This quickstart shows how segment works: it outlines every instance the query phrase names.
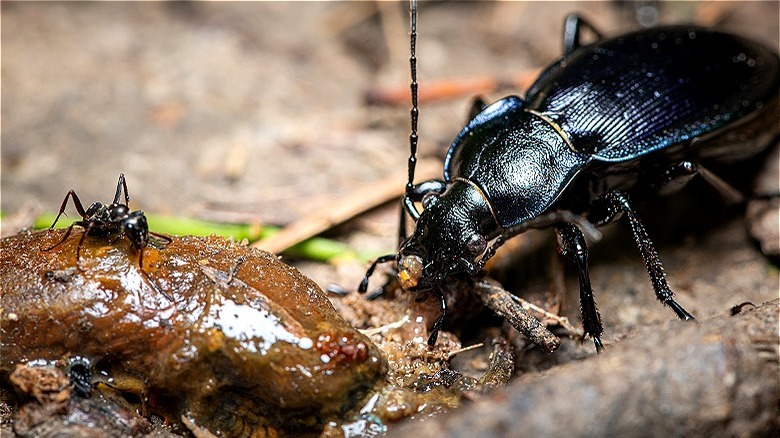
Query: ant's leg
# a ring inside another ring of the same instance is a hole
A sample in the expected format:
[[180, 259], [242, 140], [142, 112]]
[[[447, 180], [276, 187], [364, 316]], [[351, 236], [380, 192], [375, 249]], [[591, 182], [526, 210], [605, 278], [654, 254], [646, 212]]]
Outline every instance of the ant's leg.
[[590, 335], [593, 339], [597, 352], [601, 352], [603, 347], [600, 337], [603, 331], [601, 319], [596, 306], [589, 276], [588, 255], [586, 243], [582, 232], [574, 225], [567, 223], [556, 227], [560, 239], [559, 253], [573, 262], [577, 267], [579, 276], [581, 313], [585, 335]]
[[441, 312], [439, 318], [435, 322], [432, 328], [432, 330], [427, 341], [429, 347], [433, 347], [437, 341], [438, 335], [443, 323], [445, 317], [447, 312], [447, 306], [446, 299], [444, 295], [443, 291], [437, 288], [436, 291], [440, 299]]
[[79, 271], [83, 271], [80, 266], [80, 251], [84, 240], [91, 230], [93, 226], [93, 222], [87, 222], [81, 225], [84, 227], [84, 231], [78, 243], [77, 248], [77, 252], [76, 265]]
[[161, 289], [151, 278], [148, 273], [144, 270], [143, 263], [143, 256], [145, 248], [141, 248], [139, 252], [139, 269], [142, 274], [147, 280], [151, 285], [155, 291], [162, 295], [171, 302], [173, 303], [174, 301], [172, 296]]
[[673, 299], [673, 293], [666, 280], [663, 268], [654, 246], [641, 222], [638, 218], [627, 195], [619, 191], [611, 191], [596, 199], [594, 207], [597, 212], [596, 225], [605, 224], [624, 214], [630, 225], [634, 239], [643, 258], [656, 295], [659, 300], [670, 307], [681, 320], [694, 320], [693, 316], [689, 313]]
[[149, 235], [150, 235], [160, 240], [164, 241], [164, 245], [167, 245], [173, 242], [173, 239], [169, 236], [160, 233], [149, 231]]
[[42, 248], [40, 249], [47, 252], [55, 248], [60, 245], [68, 238], [71, 233], [74, 226], [78, 224], [78, 222], [75, 222], [69, 226], [65, 234], [61, 240], [59, 242], [52, 246], [48, 248]]
[[116, 237], [109, 241], [109, 245], [113, 246], [118, 240], [125, 236], [125, 233], [122, 231], [118, 233]]
[[52, 230], [56, 224], [61, 216], [64, 212], [67, 206], [67, 202], [70, 196], [71, 198], [72, 196], [75, 207], [77, 211], [84, 220], [88, 219], [85, 209], [84, 209], [80, 200], [76, 194], [74, 190], [71, 189], [66, 195], [63, 201], [58, 214], [55, 219], [54, 223], [50, 227]]
[[129, 204], [129, 195], [124, 175], [123, 173], [120, 173], [119, 178], [117, 185], [116, 192], [113, 202], [113, 204], [118, 204], [121, 194], [121, 190], [124, 189], [125, 199], [125, 205], [128, 206]]
[[597, 40], [603, 39], [602, 34], [583, 18], [575, 14], [573, 14], [566, 17], [564, 28], [563, 45], [564, 43], [564, 56], [569, 55], [582, 46], [580, 39], [581, 35], [581, 30], [583, 27], [588, 29], [596, 36]]

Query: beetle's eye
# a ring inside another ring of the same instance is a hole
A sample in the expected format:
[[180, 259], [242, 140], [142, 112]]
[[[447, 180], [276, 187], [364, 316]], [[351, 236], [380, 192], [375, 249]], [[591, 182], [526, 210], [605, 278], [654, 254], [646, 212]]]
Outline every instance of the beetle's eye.
[[474, 256], [479, 256], [485, 251], [487, 244], [485, 237], [479, 234], [472, 234], [466, 244], [466, 249]]
[[439, 197], [439, 193], [431, 192], [429, 192], [424, 195], [422, 199], [422, 203], [423, 209], [427, 209], [438, 201]]

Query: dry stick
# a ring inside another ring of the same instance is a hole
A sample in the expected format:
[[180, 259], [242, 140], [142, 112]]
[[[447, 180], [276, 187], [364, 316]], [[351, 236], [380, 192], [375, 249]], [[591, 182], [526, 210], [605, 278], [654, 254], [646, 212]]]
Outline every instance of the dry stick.
[[[288, 225], [272, 236], [254, 243], [251, 245], [273, 253], [279, 253], [307, 239], [317, 235], [356, 216], [395, 199], [399, 199], [403, 194], [408, 176], [406, 168], [380, 181], [364, 185], [327, 211], [319, 211], [315, 214], [304, 217]], [[417, 174], [420, 181], [442, 177], [442, 164], [437, 160], [420, 160], [417, 165]]]

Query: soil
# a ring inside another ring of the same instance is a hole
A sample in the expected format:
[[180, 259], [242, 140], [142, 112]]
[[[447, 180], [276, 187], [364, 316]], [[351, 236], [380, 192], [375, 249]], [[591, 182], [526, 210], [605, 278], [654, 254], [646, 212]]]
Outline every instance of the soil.
[[[408, 44], [406, 3], [389, 2], [110, 2], [2, 2], [2, 132], [0, 204], [3, 237], [15, 233], [41, 212], [56, 212], [69, 188], [86, 203], [111, 200], [119, 172], [126, 176], [133, 209], [141, 208], [149, 213], [281, 226], [328, 209], [356, 190], [405, 168], [408, 154], [409, 116], [407, 101], [394, 105], [366, 105], [366, 94], [378, 88], [408, 89]], [[579, 12], [607, 36], [639, 27], [639, 22], [669, 23], [690, 22], [719, 27], [757, 40], [777, 51], [780, 39], [778, 2], [668, 2], [642, 9], [629, 2], [424, 2], [420, 8], [418, 47], [420, 89], [445, 79], [483, 77], [508, 78], [544, 66], [561, 55], [562, 24], [567, 13]], [[702, 321], [728, 313], [731, 307], [744, 302], [759, 304], [779, 297], [778, 269], [748, 234], [742, 208], [725, 206], [707, 187], [693, 186], [680, 195], [639, 205], [639, 212], [656, 244], [678, 302]], [[607, 351], [639, 329], [673, 321], [675, 315], [656, 301], [627, 226], [620, 223], [606, 227], [603, 241], [591, 243], [591, 276], [604, 326]], [[551, 235], [518, 237], [519, 249], [495, 265], [494, 274], [509, 290], [565, 316], [580, 326], [576, 274], [555, 257]], [[440, 158], [465, 121], [474, 91], [467, 91], [447, 99], [422, 101], [420, 124], [420, 156]], [[366, 252], [391, 253], [397, 244], [398, 205], [394, 202], [368, 212], [325, 234]], [[334, 282], [353, 293], [367, 268], [365, 259], [326, 263], [284, 258], [323, 287]], [[560, 351], [549, 355], [520, 346], [515, 372], [519, 374], [553, 368], [572, 360], [595, 356], [592, 342], [564, 338]], [[330, 298], [349, 320], [381, 325], [396, 321], [382, 315], [384, 299], [365, 305]], [[456, 313], [445, 327], [465, 345], [484, 341], [488, 329]], [[510, 87], [479, 92], [489, 101], [524, 90]]]

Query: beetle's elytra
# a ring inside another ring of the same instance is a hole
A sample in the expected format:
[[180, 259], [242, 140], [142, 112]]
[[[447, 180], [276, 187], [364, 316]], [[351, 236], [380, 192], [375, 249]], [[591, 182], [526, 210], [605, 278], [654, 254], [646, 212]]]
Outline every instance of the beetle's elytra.
[[[670, 186], [680, 186], [698, 174], [711, 182], [724, 183], [708, 168], [727, 165], [757, 154], [778, 138], [778, 92], [780, 88], [780, 60], [775, 52], [742, 37], [700, 27], [683, 25], [666, 26], [605, 38], [578, 16], [569, 16], [564, 27], [564, 56], [545, 70], [523, 97], [508, 96], [488, 106], [476, 101], [470, 122], [462, 129], [447, 153], [442, 179], [413, 184], [416, 143], [416, 3], [412, 0], [412, 125], [409, 182], [402, 200], [401, 243], [398, 253], [379, 258], [369, 269], [359, 289], [364, 292], [376, 264], [395, 260], [402, 288], [412, 292], [433, 292], [441, 298], [442, 313], [428, 340], [434, 345], [446, 308], [441, 285], [444, 279], [455, 274], [477, 274], [499, 246], [508, 239], [531, 228], [555, 227], [559, 237], [560, 253], [575, 263], [579, 273], [581, 309], [585, 334], [593, 338], [597, 350], [601, 350], [602, 326], [589, 280], [588, 252], [581, 228], [604, 225], [622, 216], [627, 220], [647, 268], [656, 297], [682, 319], [694, 319], [674, 298], [656, 251], [635, 210], [629, 196]], [[579, 37], [584, 26], [600, 36], [596, 42], [583, 46]], [[415, 221], [414, 232], [407, 238], [403, 224], [406, 213]], [[423, 210], [419, 212], [414, 202], [422, 202]]]

